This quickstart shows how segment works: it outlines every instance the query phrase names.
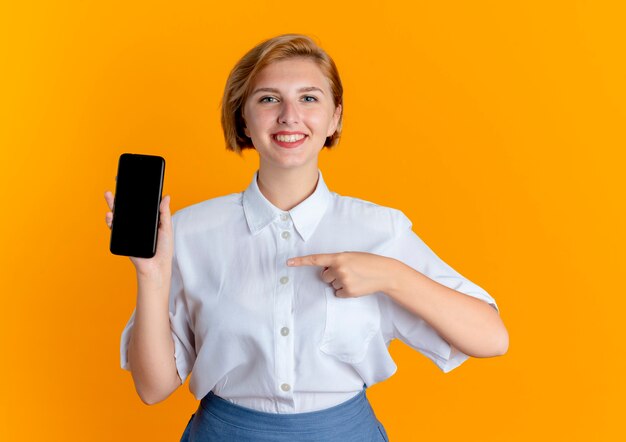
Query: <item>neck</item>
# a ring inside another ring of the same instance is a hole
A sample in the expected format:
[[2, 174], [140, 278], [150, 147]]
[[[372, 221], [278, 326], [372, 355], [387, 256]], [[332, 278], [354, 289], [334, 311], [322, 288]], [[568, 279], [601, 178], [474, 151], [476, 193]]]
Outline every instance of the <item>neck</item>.
[[316, 163], [314, 168], [310, 166], [307, 170], [297, 169], [274, 169], [270, 171], [265, 168], [261, 165], [258, 172], [257, 182], [259, 189], [266, 199], [279, 209], [284, 211], [288, 211], [299, 204], [311, 195], [315, 190], [318, 180], [318, 169]]

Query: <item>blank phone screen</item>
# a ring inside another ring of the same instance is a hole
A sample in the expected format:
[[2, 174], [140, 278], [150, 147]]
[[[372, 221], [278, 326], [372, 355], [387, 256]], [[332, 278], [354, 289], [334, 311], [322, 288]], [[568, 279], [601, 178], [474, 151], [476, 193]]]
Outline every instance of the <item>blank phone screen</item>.
[[110, 249], [113, 254], [150, 258], [154, 256], [156, 250], [159, 215], [165, 163], [163, 158], [158, 156], [134, 154], [121, 154], [119, 161], [117, 175]]

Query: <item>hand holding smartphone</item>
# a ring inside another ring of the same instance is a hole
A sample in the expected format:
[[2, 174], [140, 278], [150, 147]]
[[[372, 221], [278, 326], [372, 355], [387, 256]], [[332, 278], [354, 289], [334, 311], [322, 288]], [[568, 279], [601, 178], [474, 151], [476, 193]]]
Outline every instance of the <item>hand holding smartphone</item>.
[[118, 166], [115, 195], [112, 207], [112, 216], [110, 250], [112, 254], [141, 258], [153, 258], [157, 251], [161, 205], [161, 196], [164, 178], [165, 160], [159, 156], [125, 153], [120, 156]]

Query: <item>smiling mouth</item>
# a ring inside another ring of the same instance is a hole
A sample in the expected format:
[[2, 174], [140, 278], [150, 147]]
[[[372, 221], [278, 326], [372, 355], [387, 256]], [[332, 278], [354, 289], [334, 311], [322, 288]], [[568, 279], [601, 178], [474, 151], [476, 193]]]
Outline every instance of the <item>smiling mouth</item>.
[[282, 134], [278, 135], [274, 135], [273, 138], [278, 141], [285, 143], [293, 143], [301, 140], [307, 136], [303, 134], [284, 135]]

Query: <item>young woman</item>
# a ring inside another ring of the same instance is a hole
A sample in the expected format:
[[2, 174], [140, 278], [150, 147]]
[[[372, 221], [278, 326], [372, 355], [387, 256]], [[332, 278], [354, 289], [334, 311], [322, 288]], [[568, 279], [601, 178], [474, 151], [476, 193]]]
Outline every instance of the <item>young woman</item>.
[[[227, 81], [222, 106], [222, 121], [227, 147], [238, 153], [249, 147], [259, 152], [259, 167], [245, 191], [203, 201], [180, 210], [170, 217], [169, 196], [163, 197], [156, 257], [148, 259], [130, 257], [136, 268], [138, 281], [137, 305], [121, 336], [121, 366], [131, 372], [139, 395], [147, 405], [163, 401], [190, 376], [190, 390], [201, 403], [182, 434], [183, 441], [387, 441], [386, 431], [368, 402], [364, 389], [393, 375], [397, 367], [386, 349], [396, 337], [433, 361], [444, 373], [456, 368], [470, 356], [489, 357], [506, 353], [509, 339], [494, 298], [446, 264], [411, 230], [412, 223], [401, 211], [329, 191], [317, 164], [320, 150], [336, 145], [341, 133], [343, 106], [341, 81], [333, 60], [307, 36], [287, 33], [258, 44], [236, 64]], [[112, 211], [113, 194], [104, 193]], [[113, 212], [107, 212], [106, 221], [110, 228]]]

